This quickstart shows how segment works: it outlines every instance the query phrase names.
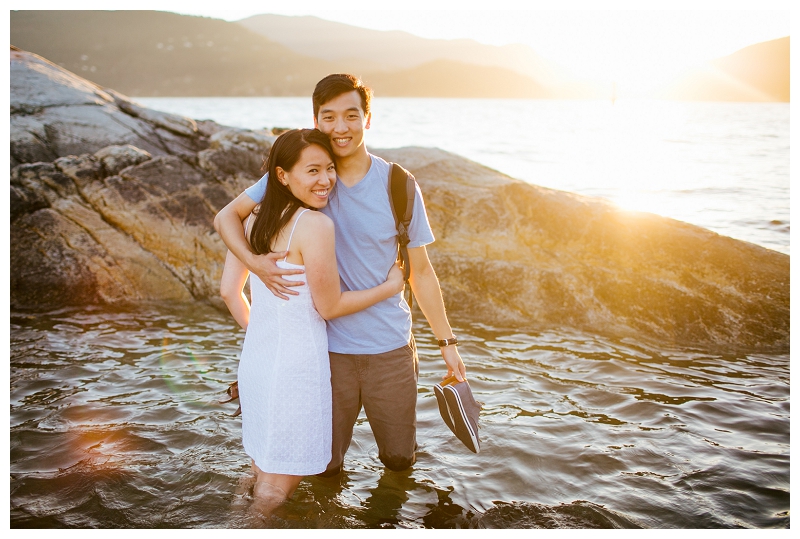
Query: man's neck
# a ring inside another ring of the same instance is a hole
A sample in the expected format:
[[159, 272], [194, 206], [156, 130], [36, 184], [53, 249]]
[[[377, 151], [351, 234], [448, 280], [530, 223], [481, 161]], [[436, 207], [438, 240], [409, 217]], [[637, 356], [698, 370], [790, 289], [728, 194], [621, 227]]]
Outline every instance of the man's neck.
[[367, 174], [371, 166], [371, 158], [365, 147], [360, 151], [353, 155], [336, 160], [336, 168], [338, 179], [348, 187], [352, 187], [361, 181]]

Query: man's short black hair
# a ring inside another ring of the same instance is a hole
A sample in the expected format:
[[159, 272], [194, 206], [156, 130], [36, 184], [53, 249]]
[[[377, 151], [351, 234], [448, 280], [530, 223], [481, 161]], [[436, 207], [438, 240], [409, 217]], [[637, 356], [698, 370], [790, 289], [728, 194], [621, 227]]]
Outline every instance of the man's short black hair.
[[343, 94], [353, 91], [357, 91], [361, 98], [362, 109], [365, 115], [370, 114], [370, 103], [373, 93], [372, 89], [364, 85], [362, 81], [357, 77], [351, 74], [330, 74], [318, 82], [313, 93], [312, 97], [314, 117], [318, 117], [319, 110], [322, 105]]

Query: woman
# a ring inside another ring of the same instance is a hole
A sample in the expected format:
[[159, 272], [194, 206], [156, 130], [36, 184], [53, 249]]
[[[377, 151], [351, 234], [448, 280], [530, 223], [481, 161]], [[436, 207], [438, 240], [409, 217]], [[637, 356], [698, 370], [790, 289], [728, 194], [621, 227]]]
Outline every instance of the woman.
[[[246, 234], [254, 252], [258, 254], [287, 251], [289, 255], [277, 264], [282, 267], [304, 268], [305, 274], [286, 276], [291, 279], [306, 280], [306, 284], [294, 288], [300, 294], [287, 301], [276, 298], [255, 275], [251, 275], [252, 306], [247, 317], [246, 299], [241, 293], [244, 272], [240, 263], [230, 255], [221, 287], [234, 317], [247, 330], [238, 372], [239, 399], [242, 411], [243, 444], [257, 474], [253, 496], [269, 508], [290, 497], [304, 476], [323, 472], [331, 458], [331, 397], [329, 361], [325, 320], [353, 313], [397, 294], [403, 287], [402, 271], [395, 265], [383, 284], [368, 290], [341, 292], [335, 252], [333, 222], [323, 213], [314, 211], [325, 206], [337, 179], [329, 138], [315, 129], [287, 131], [275, 140], [268, 158], [268, 182], [266, 192], [254, 219], [248, 218]], [[238, 294], [225, 294], [232, 284], [238, 284]]]

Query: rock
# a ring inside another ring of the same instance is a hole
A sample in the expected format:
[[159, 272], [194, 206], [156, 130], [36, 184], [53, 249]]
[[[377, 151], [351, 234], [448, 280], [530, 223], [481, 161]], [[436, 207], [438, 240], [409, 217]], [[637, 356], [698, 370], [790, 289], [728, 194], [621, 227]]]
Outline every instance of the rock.
[[[212, 226], [213, 214], [261, 175], [258, 171], [274, 137], [149, 110], [110, 90], [99, 87], [35, 55], [11, 47], [12, 168], [10, 185], [12, 282], [11, 303], [14, 308], [32, 309], [96, 303], [110, 304], [143, 301], [208, 301], [219, 306], [218, 289], [225, 248]], [[205, 162], [212, 171], [199, 167], [198, 152], [209, 149]]]
[[11, 119], [10, 123], [11, 165], [41, 161], [51, 161], [58, 157], [96, 152], [111, 145], [132, 145], [154, 155], [192, 155], [208, 146], [208, 138], [193, 120], [144, 108], [122, 95], [94, 84], [34, 54], [12, 47], [10, 54]]
[[93, 261], [99, 259], [101, 252], [87, 233], [54, 210], [47, 208], [26, 215], [14, 222], [11, 233], [10, 266], [10, 285], [12, 304], [15, 308], [36, 308], [46, 305], [77, 305], [101, 302], [100, 292], [103, 288], [95, 276], [96, 265]]
[[63, 188], [69, 191], [59, 193], [63, 196], [70, 194], [74, 194], [76, 186], [80, 187], [92, 182], [103, 177], [104, 172], [102, 163], [93, 155], [84, 154], [79, 156], [67, 156], [55, 160], [54, 163], [57, 169], [74, 182], [65, 184]]
[[[25, 188], [27, 192], [36, 193], [36, 197], [41, 197], [48, 201], [48, 205], [62, 196], [62, 194], [70, 191], [74, 192], [74, 186], [72, 181], [61, 173], [53, 163], [35, 163], [18, 166], [11, 171], [11, 185]], [[12, 213], [22, 211], [12, 203], [11, 207]]]
[[155, 111], [141, 106], [136, 103], [131, 101], [125, 96], [114, 91], [108, 91], [113, 97], [115, 103], [121, 110], [134, 117], [139, 118], [149, 123], [165, 129], [175, 134], [187, 137], [195, 137], [198, 133], [198, 127], [196, 122], [192, 119], [172, 114]]
[[[789, 256], [680, 222], [649, 214], [622, 211], [604, 201], [526, 184], [453, 154], [427, 147], [372, 151], [411, 170], [420, 184], [436, 240], [429, 249], [453, 324], [472, 320], [499, 326], [538, 328], [560, 327], [703, 348], [789, 351]], [[36, 309], [67, 305], [106, 304], [147, 301], [205, 301], [221, 307], [218, 290], [226, 249], [211, 225], [216, 212], [260, 177], [263, 159], [275, 138], [271, 134], [194, 121], [147, 110], [31, 54], [12, 50], [12, 168], [10, 176], [11, 242], [11, 309]]]
[[[12, 220], [11, 237], [12, 306], [26, 309], [97, 303], [126, 303], [138, 301], [172, 301], [207, 300], [216, 304], [225, 248], [213, 230], [212, 221], [216, 212], [248, 183], [219, 183], [177, 157], [161, 156], [124, 168], [119, 175], [107, 176], [107, 169], [94, 154], [59, 158], [53, 163], [23, 164], [12, 170], [11, 195]], [[126, 155], [143, 156], [141, 149], [126, 149]], [[118, 147], [97, 153], [106, 156], [116, 154]]]
[[107, 304], [143, 301], [188, 301], [193, 298], [182, 282], [168, 271], [158, 259], [124, 234], [103, 222], [99, 215], [72, 199], [64, 199], [54, 207], [33, 212], [15, 221], [11, 231], [10, 267], [12, 307], [22, 309], [37, 309], [65, 305]]
[[47, 199], [39, 192], [23, 185], [15, 185], [11, 183], [10, 194], [11, 222], [13, 223], [17, 218], [35, 211], [49, 206]]
[[260, 133], [239, 129], [224, 129], [211, 136], [209, 142], [209, 148], [198, 153], [198, 166], [220, 178], [241, 173], [251, 177], [261, 177], [265, 158], [275, 137]]
[[134, 166], [139, 164], [152, 158], [151, 154], [145, 151], [130, 145], [124, 145], [120, 146], [111, 146], [101, 149], [93, 155], [102, 163], [107, 175], [115, 175], [129, 166]]

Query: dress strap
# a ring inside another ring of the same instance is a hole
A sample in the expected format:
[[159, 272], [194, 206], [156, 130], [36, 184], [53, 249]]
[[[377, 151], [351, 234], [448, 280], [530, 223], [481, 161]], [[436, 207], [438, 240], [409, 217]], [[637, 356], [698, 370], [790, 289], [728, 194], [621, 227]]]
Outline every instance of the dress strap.
[[[309, 211], [311, 211], [307, 208], [300, 212], [296, 218], [291, 231], [290, 234], [288, 242], [285, 250], [288, 252], [291, 244], [292, 237], [298, 222], [300, 218], [305, 212]], [[288, 253], [287, 255], [283, 260], [285, 263], [287, 256], [288, 258]]]

